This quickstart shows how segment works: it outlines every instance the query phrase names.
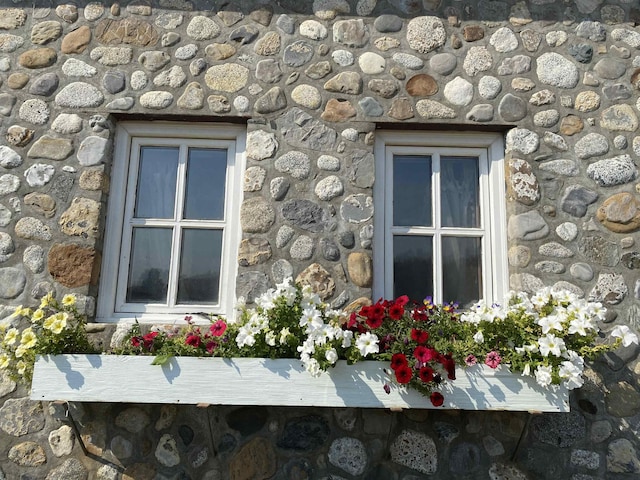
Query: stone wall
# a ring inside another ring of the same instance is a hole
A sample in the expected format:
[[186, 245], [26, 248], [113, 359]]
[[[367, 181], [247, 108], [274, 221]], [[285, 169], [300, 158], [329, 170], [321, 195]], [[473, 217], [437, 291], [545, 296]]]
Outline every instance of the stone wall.
[[[95, 309], [115, 125], [127, 119], [247, 122], [248, 144], [241, 221], [243, 238], [238, 255], [237, 295], [253, 296], [288, 274], [310, 283], [336, 308], [371, 296], [375, 126], [505, 131], [506, 141], [510, 287], [532, 292], [544, 284], [561, 286], [604, 303], [610, 311], [604, 331], [616, 324], [640, 325], [640, 189], [636, 169], [639, 156], [640, 8], [633, 0], [330, 0], [154, 1], [72, 3], [5, 1], [0, 6], [0, 295], [4, 323], [16, 304], [34, 305], [45, 292], [76, 293], [90, 317]], [[23, 389], [4, 379], [0, 386], [0, 479], [287, 479], [550, 478], [557, 479], [636, 478], [639, 472], [640, 399], [636, 347], [618, 350], [592, 366], [585, 386], [571, 397], [572, 413], [552, 415], [506, 413], [299, 409], [71, 404], [90, 455], [84, 455], [60, 405], [29, 402]]]

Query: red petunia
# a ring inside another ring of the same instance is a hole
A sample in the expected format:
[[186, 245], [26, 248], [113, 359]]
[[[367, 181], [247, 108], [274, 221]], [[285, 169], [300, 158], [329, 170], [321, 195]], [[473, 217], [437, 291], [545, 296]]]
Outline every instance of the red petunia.
[[131, 338], [131, 342], [132, 346], [137, 347], [139, 347], [141, 343], [142, 339], [141, 337], [137, 336]]
[[417, 329], [412, 329], [411, 332], [411, 338], [419, 344], [423, 344], [427, 342], [429, 338], [429, 333], [425, 331]]
[[419, 376], [422, 382], [427, 383], [432, 382], [434, 378], [434, 370], [431, 368], [426, 366], [419, 369]]
[[400, 305], [398, 306], [404, 307], [409, 301], [409, 297], [406, 295], [402, 295], [395, 300], [395, 304]]
[[226, 330], [227, 326], [226, 322], [222, 320], [218, 320], [212, 324], [210, 328], [210, 332], [213, 336], [218, 337], [223, 335]]
[[450, 354], [443, 355], [439, 354], [437, 360], [438, 362], [443, 365], [443, 366], [447, 372], [448, 379], [452, 380], [456, 380], [455, 373], [455, 362]]
[[143, 342], [146, 349], [149, 350], [152, 348], [154, 339], [158, 334], [158, 332], [150, 332], [142, 337]]
[[403, 366], [408, 366], [408, 362], [406, 356], [401, 353], [397, 353], [392, 355], [391, 362], [391, 367], [394, 371]]
[[186, 337], [185, 343], [188, 345], [195, 347], [199, 347], [201, 343], [201, 339], [199, 335], [191, 334]]
[[401, 366], [395, 370], [395, 374], [397, 382], [401, 384], [406, 384], [410, 382], [412, 378], [413, 374], [412, 370], [407, 365]]
[[371, 316], [366, 318], [366, 323], [371, 329], [375, 329], [380, 327], [382, 325], [383, 321], [383, 317], [381, 316]]
[[444, 399], [443, 395], [439, 392], [432, 392], [430, 396], [430, 400], [433, 406], [438, 407], [443, 405], [444, 401]]
[[426, 363], [438, 357], [438, 353], [435, 349], [431, 349], [424, 346], [418, 346], [414, 351], [414, 357], [422, 363]]
[[389, 317], [394, 320], [400, 320], [404, 314], [404, 307], [396, 303], [396, 304], [391, 305], [389, 309]]
[[209, 341], [206, 345], [206, 350], [208, 354], [213, 354], [218, 345], [217, 343], [213, 341]]

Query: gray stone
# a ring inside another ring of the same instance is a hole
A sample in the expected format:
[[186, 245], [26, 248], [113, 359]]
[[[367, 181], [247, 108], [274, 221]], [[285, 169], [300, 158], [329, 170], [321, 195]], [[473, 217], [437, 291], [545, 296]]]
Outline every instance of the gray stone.
[[582, 467], [591, 470], [598, 470], [600, 463], [600, 456], [597, 452], [586, 450], [576, 449], [571, 452], [571, 464], [578, 467]]
[[585, 159], [606, 154], [609, 150], [609, 146], [607, 138], [603, 135], [598, 133], [589, 133], [576, 142], [574, 150], [578, 158]]
[[482, 46], [475, 46], [470, 48], [465, 57], [463, 65], [464, 70], [468, 75], [473, 76], [485, 71], [490, 70], [493, 64], [493, 57], [486, 47]]
[[442, 46], [446, 40], [446, 31], [442, 22], [438, 17], [432, 16], [423, 16], [421, 17], [416, 17], [410, 20], [407, 26], [407, 31], [406, 35], [409, 47], [423, 54], [428, 53]]
[[606, 31], [605, 27], [602, 23], [595, 21], [582, 21], [576, 28], [576, 33], [579, 37], [586, 38], [592, 41], [596, 42], [600, 42], [605, 41], [606, 37]]
[[55, 92], [59, 84], [59, 78], [55, 73], [51, 72], [50, 73], [46, 73], [34, 79], [29, 88], [29, 93], [33, 95], [44, 96], [49, 96]]
[[22, 157], [14, 150], [6, 146], [2, 145], [0, 148], [0, 165], [4, 168], [13, 168], [17, 167], [21, 165], [23, 161]]
[[365, 24], [363, 19], [352, 19], [350, 20], [344, 20], [336, 21], [333, 26], [333, 42], [341, 44], [350, 47], [363, 47], [368, 42], [369, 38], [368, 28]]
[[205, 74], [205, 81], [208, 87], [213, 90], [229, 93], [234, 93], [245, 87], [248, 81], [249, 75], [249, 70], [245, 67], [241, 65], [233, 63], [229, 63], [221, 65], [215, 65], [209, 68]]
[[132, 59], [133, 51], [131, 47], [97, 47], [91, 51], [90, 56], [91, 60], [98, 61], [101, 65], [108, 66], [126, 65], [130, 63]]
[[510, 265], [514, 267], [523, 268], [529, 265], [531, 258], [531, 252], [530, 248], [522, 245], [512, 246], [508, 251], [508, 260]]
[[173, 65], [169, 70], [162, 72], [155, 76], [153, 80], [153, 84], [158, 87], [163, 87], [178, 88], [185, 84], [187, 78], [186, 75], [181, 67], [177, 65]]
[[561, 88], [573, 88], [577, 85], [579, 78], [577, 67], [570, 61], [556, 52], [543, 53], [537, 60], [537, 66], [536, 73], [540, 81], [545, 84]]
[[122, 97], [114, 100], [106, 105], [105, 108], [109, 111], [127, 111], [131, 109], [134, 105], [135, 101], [133, 97]]
[[231, 31], [229, 35], [229, 39], [235, 42], [240, 45], [246, 45], [251, 43], [258, 37], [259, 31], [255, 26], [251, 25], [243, 25]]
[[289, 173], [294, 179], [303, 180], [309, 177], [311, 164], [309, 157], [305, 153], [297, 151], [291, 151], [276, 159], [274, 165], [277, 170], [283, 173]]
[[587, 175], [599, 185], [604, 187], [608, 187], [627, 183], [632, 181], [637, 178], [638, 170], [634, 162], [628, 154], [616, 156], [612, 158], [601, 160], [592, 164], [587, 167]]
[[56, 457], [60, 457], [70, 455], [73, 449], [75, 436], [71, 427], [67, 425], [64, 425], [59, 428], [50, 432], [48, 437], [48, 441], [53, 453]]
[[151, 91], [145, 93], [141, 96], [139, 100], [141, 106], [151, 109], [156, 110], [164, 109], [168, 107], [172, 104], [174, 99], [173, 95], [169, 92], [163, 91]]
[[452, 104], [458, 106], [465, 106], [470, 104], [473, 99], [473, 85], [468, 81], [460, 77], [456, 77], [445, 85], [443, 93], [446, 99]]
[[9, 94], [4, 93], [0, 95], [0, 114], [4, 116], [9, 116], [16, 102], [16, 97]]
[[345, 67], [349, 66], [354, 64], [355, 60], [355, 56], [349, 51], [341, 49], [332, 52], [331, 56], [334, 62], [340, 66]]
[[381, 117], [384, 113], [384, 108], [377, 102], [375, 98], [371, 97], [365, 97], [360, 99], [358, 103], [363, 112], [365, 116], [374, 117]]
[[565, 266], [561, 263], [554, 261], [545, 260], [538, 262], [534, 265], [535, 270], [542, 273], [547, 273], [560, 274], [565, 272]]
[[178, 107], [181, 108], [191, 110], [198, 110], [203, 108], [204, 104], [204, 100], [205, 94], [203, 89], [198, 82], [192, 82], [187, 85], [183, 94], [179, 98], [177, 102]]
[[336, 172], [340, 170], [340, 160], [334, 156], [328, 155], [322, 155], [318, 157], [317, 164], [318, 168], [322, 170]]
[[307, 63], [312, 59], [314, 52], [313, 47], [308, 43], [304, 41], [296, 41], [286, 47], [284, 51], [283, 60], [286, 65], [297, 68]]
[[259, 191], [262, 189], [266, 176], [266, 170], [261, 167], [255, 166], [246, 169], [244, 176], [243, 191], [248, 192], [252, 192]]
[[513, 57], [507, 58], [502, 61], [498, 66], [497, 70], [497, 74], [502, 76], [518, 74], [519, 75], [528, 73], [531, 69], [531, 57], [524, 55], [516, 55]]
[[580, 43], [571, 45], [568, 49], [568, 53], [578, 62], [586, 64], [592, 61], [593, 53], [593, 47], [588, 44]]
[[91, 108], [96, 107], [102, 104], [104, 100], [103, 94], [94, 86], [83, 82], [74, 82], [64, 87], [56, 96], [55, 99], [56, 104], [61, 107], [74, 108]]
[[628, 142], [625, 136], [621, 135], [619, 135], [614, 138], [613, 144], [614, 142], [614, 147], [619, 150], [623, 150], [627, 148], [628, 146]]
[[87, 480], [88, 472], [81, 462], [75, 458], [71, 458], [66, 460], [59, 466], [50, 470], [45, 480]]
[[355, 195], [350, 195], [343, 200], [340, 207], [340, 213], [342, 218], [349, 223], [357, 224], [365, 222], [369, 220], [373, 217], [374, 206], [373, 205], [373, 200], [371, 197], [364, 194], [353, 194]]
[[4, 227], [8, 225], [11, 221], [12, 217], [12, 212], [8, 208], [1, 204], [0, 205], [0, 227]]
[[626, 67], [624, 63], [619, 61], [612, 58], [603, 58], [597, 62], [594, 68], [595, 73], [601, 78], [609, 80], [614, 80], [619, 78], [623, 76], [626, 71]]
[[280, 283], [286, 279], [293, 277], [293, 267], [288, 261], [284, 259], [280, 259], [275, 262], [272, 266], [272, 274], [273, 278], [276, 283]]
[[113, 71], [109, 71], [104, 75], [102, 80], [102, 84], [106, 91], [111, 94], [115, 94], [120, 92], [124, 90], [126, 86], [126, 77], [124, 71], [114, 70]]
[[97, 165], [103, 162], [109, 144], [107, 139], [96, 136], [89, 136], [82, 141], [77, 153], [77, 157], [81, 166], [90, 166]]
[[[168, 53], [161, 51], [144, 51], [138, 58], [138, 62], [147, 70], [153, 72], [158, 71], [171, 62], [171, 58]], [[138, 86], [134, 87], [133, 75], [131, 81], [132, 88], [137, 90], [141, 88]]]
[[50, 114], [49, 106], [44, 101], [37, 99], [28, 99], [20, 106], [19, 113], [20, 120], [37, 125], [42, 125], [48, 122]]
[[174, 55], [179, 60], [189, 60], [195, 57], [198, 51], [198, 46], [195, 44], [188, 44], [177, 48]]
[[478, 104], [473, 107], [466, 116], [467, 119], [472, 121], [479, 122], [488, 122], [494, 119], [494, 110], [493, 105], [489, 104]]
[[572, 241], [577, 237], [578, 232], [578, 228], [575, 223], [569, 222], [565, 222], [556, 227], [556, 232], [561, 239], [567, 242]]
[[270, 183], [270, 193], [272, 198], [277, 201], [284, 199], [288, 192], [290, 187], [290, 181], [283, 177], [277, 177], [272, 179]]
[[295, 234], [295, 230], [287, 225], [282, 225], [279, 229], [277, 233], [276, 240], [276, 248], [282, 248], [288, 244]]
[[607, 471], [615, 473], [623, 473], [636, 474], [640, 473], [640, 461], [638, 458], [637, 451], [632, 442], [625, 438], [620, 438], [609, 442], [607, 454]]
[[626, 85], [622, 84], [616, 84], [612, 85], [607, 85], [603, 87], [603, 92], [605, 96], [611, 101], [624, 100], [631, 98], [633, 94], [632, 90]]
[[509, 93], [507, 93], [502, 99], [498, 107], [498, 111], [503, 120], [507, 122], [515, 122], [524, 118], [527, 114], [527, 105], [524, 100]]
[[[62, 71], [66, 76], [73, 77], [87, 77], [89, 78], [95, 76], [97, 72], [96, 68], [84, 62], [74, 58], [70, 58], [64, 63], [62, 67]], [[56, 86], [57, 89], [57, 83]]]
[[299, 228], [314, 233], [319, 233], [324, 231], [327, 221], [326, 214], [322, 208], [317, 204], [308, 200], [292, 200], [285, 203], [282, 207], [281, 211], [284, 218]]
[[320, 200], [328, 201], [332, 199], [342, 195], [344, 193], [344, 189], [343, 184], [339, 176], [331, 175], [321, 180], [317, 183], [314, 191]]
[[424, 61], [420, 58], [414, 55], [402, 52], [394, 53], [392, 58], [395, 62], [404, 67], [413, 70], [421, 70], [424, 66]]
[[15, 232], [18, 237], [26, 239], [47, 241], [51, 240], [52, 236], [50, 228], [41, 221], [32, 217], [23, 217], [15, 224]]
[[482, 455], [479, 447], [469, 442], [462, 442], [452, 447], [449, 459], [449, 471], [456, 475], [461, 475], [470, 473], [475, 471], [478, 469]]
[[33, 273], [41, 273], [44, 269], [44, 251], [42, 247], [38, 245], [29, 245], [25, 250], [23, 254], [23, 262], [26, 267]]
[[568, 151], [568, 146], [564, 138], [560, 135], [556, 134], [552, 132], [545, 132], [543, 138], [543, 142], [550, 147], [556, 150], [563, 151]]
[[5, 174], [0, 177], [0, 197], [15, 192], [19, 189], [20, 185], [20, 180], [17, 176], [10, 174]]
[[542, 414], [534, 417], [531, 423], [531, 428], [534, 435], [540, 442], [557, 447], [564, 448], [573, 445], [585, 436], [586, 432], [586, 423], [584, 417], [577, 413], [573, 412], [559, 416], [552, 414]]
[[598, 277], [596, 285], [593, 288], [588, 297], [589, 301], [601, 302], [607, 305], [616, 305], [622, 302], [628, 293], [628, 288], [622, 275], [611, 273], [600, 273]]
[[514, 128], [507, 133], [506, 139], [507, 143], [506, 148], [507, 151], [515, 151], [526, 155], [535, 152], [539, 146], [539, 137], [535, 132], [522, 128]]
[[15, 250], [15, 247], [12, 239], [10, 235], [4, 232], [0, 232], [0, 263], [4, 263], [10, 259]]
[[598, 264], [606, 266], [615, 266], [619, 263], [620, 257], [619, 252], [619, 248], [617, 244], [609, 241], [599, 235], [591, 235], [580, 238], [579, 247], [579, 251], [586, 259]]
[[397, 32], [401, 30], [403, 25], [403, 20], [399, 17], [395, 15], [388, 14], [384, 14], [377, 17], [374, 22], [374, 27], [378, 32], [383, 33], [390, 33]]
[[144, 410], [138, 407], [129, 407], [120, 412], [115, 419], [116, 426], [124, 429], [131, 433], [140, 433], [144, 428], [150, 424], [150, 417]]
[[404, 430], [395, 439], [391, 445], [390, 450], [391, 460], [395, 463], [412, 469], [427, 475], [432, 475], [437, 471], [438, 463], [436, 444], [432, 438], [423, 433], [408, 430]]
[[598, 194], [594, 191], [579, 185], [570, 185], [565, 191], [560, 201], [561, 210], [575, 217], [583, 217], [587, 212], [588, 206], [593, 203], [598, 199]]
[[557, 124], [560, 118], [560, 115], [558, 111], [553, 109], [537, 112], [534, 116], [534, 125], [544, 128], [548, 128], [552, 127]]
[[320, 40], [325, 39], [328, 35], [328, 31], [326, 27], [318, 21], [314, 20], [306, 20], [301, 23], [299, 29], [300, 35], [313, 40]]
[[251, 159], [259, 161], [272, 157], [278, 149], [278, 142], [274, 134], [261, 130], [257, 130], [248, 133], [247, 138], [246, 154]]
[[283, 73], [280, 64], [277, 60], [273, 59], [266, 59], [258, 62], [256, 66], [256, 78], [264, 82], [269, 83], [275, 83], [279, 81], [282, 77]]
[[198, 15], [193, 17], [186, 29], [187, 35], [195, 40], [203, 41], [205, 40], [209, 40], [216, 37], [220, 34], [220, 27], [211, 19], [204, 16]]
[[578, 164], [572, 160], [566, 159], [559, 159], [541, 163], [539, 166], [540, 170], [549, 172], [553, 173], [557, 175], [570, 176], [577, 176], [580, 172]]
[[314, 253], [314, 241], [309, 237], [305, 235], [300, 235], [293, 243], [289, 251], [292, 259], [296, 260], [303, 261], [311, 259]]
[[194, 60], [190, 63], [189, 68], [190, 73], [194, 76], [198, 76], [204, 72], [208, 66], [206, 60], [203, 58], [199, 58]]
[[416, 110], [421, 117], [428, 119], [449, 119], [456, 118], [456, 111], [436, 101], [427, 99], [417, 101], [416, 106]]
[[32, 187], [40, 187], [46, 185], [51, 179], [55, 173], [55, 169], [52, 165], [36, 163], [29, 167], [24, 173], [26, 180], [28, 185]]
[[333, 441], [329, 449], [328, 456], [329, 462], [333, 465], [352, 475], [361, 475], [367, 466], [368, 462], [368, 458], [366, 449], [363, 443], [358, 439], [350, 437], [342, 437]]
[[640, 269], [640, 252], [635, 251], [633, 252], [629, 252], [624, 254], [621, 258], [621, 262], [626, 268], [631, 269]]
[[541, 255], [557, 258], [569, 258], [574, 256], [574, 252], [568, 248], [561, 244], [557, 242], [549, 242], [544, 244], [539, 247], [538, 252]]
[[346, 248], [350, 249], [354, 247], [355, 245], [355, 237], [352, 231], [343, 231], [338, 233], [338, 239], [340, 243], [340, 245]]
[[284, 33], [289, 34], [293, 34], [295, 31], [295, 20], [291, 17], [285, 14], [281, 14], [278, 18], [276, 22], [276, 26]]
[[275, 212], [272, 206], [263, 199], [259, 197], [252, 197], [244, 201], [242, 205], [240, 219], [243, 231], [247, 233], [264, 233], [268, 231], [275, 221]]
[[283, 90], [279, 87], [274, 87], [269, 90], [261, 97], [257, 99], [254, 105], [255, 110], [257, 113], [266, 114], [272, 113], [286, 108], [287, 104], [286, 96]]
[[590, 282], [594, 276], [594, 272], [591, 266], [587, 263], [582, 262], [578, 262], [571, 265], [570, 269], [570, 273], [572, 277], [578, 280], [585, 282]]
[[439, 74], [444, 76], [448, 75], [454, 71], [457, 65], [457, 60], [456, 56], [450, 53], [438, 53], [431, 57], [429, 61], [429, 65], [431, 70]]
[[483, 76], [478, 83], [478, 91], [480, 95], [484, 98], [489, 99], [495, 99], [502, 89], [502, 85], [499, 79], [495, 77], [491, 76]]
[[155, 456], [160, 464], [166, 467], [174, 467], [180, 463], [180, 455], [175, 438], [169, 434], [163, 434], [159, 440], [155, 452]]

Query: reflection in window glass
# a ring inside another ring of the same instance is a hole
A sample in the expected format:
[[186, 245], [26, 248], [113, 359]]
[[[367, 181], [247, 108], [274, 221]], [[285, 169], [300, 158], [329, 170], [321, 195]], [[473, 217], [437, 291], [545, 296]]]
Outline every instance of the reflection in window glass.
[[411, 300], [422, 301], [426, 296], [433, 295], [433, 247], [432, 236], [414, 236], [396, 235], [393, 242], [394, 273], [394, 297], [407, 294]]
[[441, 211], [443, 227], [480, 227], [479, 173], [478, 157], [446, 157], [442, 156], [440, 165], [441, 171]]
[[482, 287], [481, 250], [481, 239], [474, 237], [442, 237], [442, 244], [443, 294], [443, 301], [456, 301], [462, 306], [468, 306], [481, 298]]
[[393, 159], [393, 225], [398, 226], [432, 226], [432, 162], [430, 156], [401, 156], [395, 155]]
[[166, 303], [171, 252], [172, 228], [134, 228], [133, 233], [127, 290], [127, 302], [134, 303]]
[[198, 304], [214, 304], [218, 302], [223, 230], [193, 229], [182, 229], [182, 247], [178, 285], [178, 303], [183, 304], [187, 303]]
[[152, 147], [146, 146], [140, 148], [140, 157], [134, 217], [139, 218], [174, 218], [174, 211], [176, 184], [176, 179], [179, 156], [179, 149], [175, 147]]
[[212, 149], [190, 148], [187, 166], [187, 177], [186, 196], [184, 210], [184, 219], [224, 220], [224, 207], [227, 160], [227, 151], [222, 149]]

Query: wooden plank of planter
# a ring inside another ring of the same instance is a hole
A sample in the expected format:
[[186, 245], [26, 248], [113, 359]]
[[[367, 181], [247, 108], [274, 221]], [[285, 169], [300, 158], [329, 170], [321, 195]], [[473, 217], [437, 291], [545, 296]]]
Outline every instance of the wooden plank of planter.
[[[416, 408], [434, 408], [428, 398], [413, 390], [392, 386], [390, 395], [384, 392], [383, 385], [389, 381], [387, 363], [366, 361], [350, 366], [342, 361], [334, 368], [318, 377], [312, 377], [303, 369], [299, 361], [287, 359], [236, 358], [232, 359], [184, 357], [173, 358], [164, 366], [150, 365], [154, 357], [105, 355], [56, 355], [37, 358], [31, 392], [32, 400], [60, 400], [86, 402], [101, 402], [252, 405], [340, 407], [388, 408], [393, 409]], [[569, 412], [567, 389], [559, 387], [548, 389], [539, 387], [533, 378], [511, 374], [506, 368], [491, 369], [485, 366], [477, 366], [456, 371], [457, 379], [447, 383], [441, 391], [446, 399], [442, 408], [473, 410], [495, 410]]]

